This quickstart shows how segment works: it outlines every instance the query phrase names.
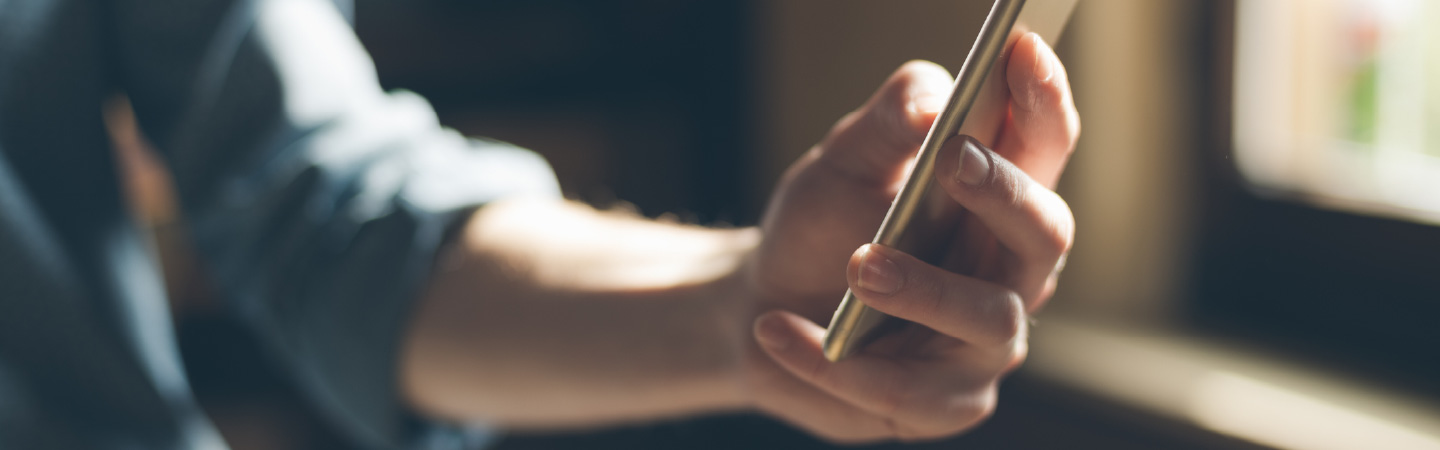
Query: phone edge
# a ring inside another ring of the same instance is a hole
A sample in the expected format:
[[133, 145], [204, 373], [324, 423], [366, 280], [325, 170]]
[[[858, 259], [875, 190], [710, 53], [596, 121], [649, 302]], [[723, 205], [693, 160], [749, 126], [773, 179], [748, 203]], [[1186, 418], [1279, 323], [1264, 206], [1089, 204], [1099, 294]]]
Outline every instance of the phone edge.
[[[933, 175], [935, 161], [940, 149], [948, 139], [958, 133], [975, 102], [994, 64], [1004, 52], [1009, 37], [1027, 0], [996, 0], [983, 25], [957, 77], [955, 86], [945, 108], [935, 121], [923, 142], [915, 164], [901, 191], [894, 200], [872, 242], [892, 247], [896, 245], [913, 216]], [[869, 337], [865, 330], [873, 330], [885, 316], [858, 301], [852, 291], [847, 290], [828, 327], [822, 342], [822, 351], [828, 360], [836, 362], [848, 356], [864, 344]]]

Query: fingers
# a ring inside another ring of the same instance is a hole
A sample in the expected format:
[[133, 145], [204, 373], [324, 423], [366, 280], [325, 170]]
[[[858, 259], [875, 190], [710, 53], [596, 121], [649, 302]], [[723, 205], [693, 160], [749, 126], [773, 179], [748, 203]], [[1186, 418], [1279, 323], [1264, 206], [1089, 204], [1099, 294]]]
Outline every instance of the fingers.
[[779, 365], [798, 378], [849, 404], [887, 419], [895, 439], [914, 440], [942, 437], [972, 427], [991, 414], [995, 404], [995, 383], [998, 373], [993, 371], [965, 372], [970, 366], [952, 361], [936, 364], [905, 362], [864, 354], [854, 355], [836, 364], [826, 360], [821, 350], [821, 340], [824, 330], [808, 320], [790, 313], [776, 311], [762, 315], [756, 322], [755, 333], [763, 348]]
[[961, 136], [950, 139], [943, 148], [936, 167], [937, 180], [952, 198], [976, 216], [1019, 261], [1008, 270], [1006, 285], [1020, 292], [1031, 308], [1035, 307], [1053, 287], [1053, 277], [1073, 244], [1074, 218], [1066, 202], [1057, 194], [1033, 179], [1025, 172], [996, 153], [985, 148], [973, 139]]
[[1020, 39], [1014, 46], [1007, 67], [1006, 76], [1012, 96], [1010, 119], [1002, 130], [996, 149], [1042, 184], [1053, 189], [1080, 134], [1080, 119], [1074, 103], [1066, 70], [1050, 47], [1036, 34], [1030, 33]]
[[1000, 365], [1008, 365], [1025, 341], [1026, 315], [1022, 300], [1015, 292], [981, 280], [952, 273], [919, 260], [905, 253], [876, 244], [868, 244], [858, 249], [850, 261], [847, 274], [852, 291], [865, 304], [882, 312], [920, 324], [989, 352]]
[[888, 185], [899, 179], [908, 161], [914, 156], [935, 118], [944, 107], [949, 95], [953, 79], [943, 67], [927, 61], [912, 61], [899, 68], [862, 107], [843, 118], [831, 131], [821, 144], [821, 160], [851, 178], [865, 182]]
[[830, 442], [845, 444], [859, 444], [894, 439], [893, 424], [887, 419], [852, 405], [798, 378], [781, 368], [775, 368], [761, 384], [768, 387], [757, 407], [797, 427], [804, 429]]

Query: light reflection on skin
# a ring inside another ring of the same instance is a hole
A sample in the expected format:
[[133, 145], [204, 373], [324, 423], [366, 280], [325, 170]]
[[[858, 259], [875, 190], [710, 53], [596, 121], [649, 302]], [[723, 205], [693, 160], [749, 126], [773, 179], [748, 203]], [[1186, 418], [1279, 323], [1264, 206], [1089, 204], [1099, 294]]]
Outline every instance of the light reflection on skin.
[[677, 226], [671, 223], [640, 221], [638, 215], [624, 210], [598, 211], [574, 203], [503, 201], [485, 207], [490, 210], [526, 210], [513, 214], [495, 214], [499, 218], [473, 230], [484, 240], [499, 246], [488, 251], [516, 251], [530, 255], [524, 267], [511, 267], [512, 272], [522, 272], [545, 285], [581, 291], [585, 290], [615, 292], [673, 286], [679, 279], [691, 284], [703, 284], [732, 273], [741, 261], [734, 257], [735, 248], [752, 248], [759, 240], [759, 232], [753, 229], [735, 229], [719, 238], [696, 239], [701, 235], [716, 235], [713, 230], [698, 226]]

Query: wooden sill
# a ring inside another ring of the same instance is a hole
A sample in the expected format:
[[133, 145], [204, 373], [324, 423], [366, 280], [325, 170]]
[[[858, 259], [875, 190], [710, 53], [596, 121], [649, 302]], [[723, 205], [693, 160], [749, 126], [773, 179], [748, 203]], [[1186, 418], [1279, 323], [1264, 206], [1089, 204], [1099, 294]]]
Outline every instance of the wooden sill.
[[1174, 331], [1112, 325], [1064, 317], [1047, 316], [1032, 331], [1032, 353], [1024, 371], [1025, 375], [1229, 437], [1276, 448], [1333, 449], [1377, 448], [1396, 449], [1440, 449], [1440, 404], [1420, 400], [1397, 391], [1235, 343]]

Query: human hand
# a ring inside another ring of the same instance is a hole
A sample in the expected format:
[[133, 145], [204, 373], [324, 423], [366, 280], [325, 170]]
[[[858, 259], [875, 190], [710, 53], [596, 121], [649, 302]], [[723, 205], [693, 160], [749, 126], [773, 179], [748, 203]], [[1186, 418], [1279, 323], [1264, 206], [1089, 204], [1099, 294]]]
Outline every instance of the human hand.
[[[1009, 113], [990, 151], [971, 139], [953, 138], [943, 146], [936, 177], [952, 199], [969, 211], [960, 239], [984, 256], [972, 276], [957, 274], [879, 245], [867, 245], [904, 178], [906, 169], [951, 89], [951, 76], [934, 64], [913, 61], [900, 68], [866, 104], [837, 123], [826, 138], [791, 167], [776, 192], [763, 224], [764, 238], [748, 268], [756, 297], [755, 344], [746, 360], [745, 375], [753, 403], [762, 410], [833, 441], [858, 442], [886, 439], [922, 439], [946, 436], [972, 427], [993, 411], [998, 380], [1023, 361], [1026, 351], [1026, 317], [1050, 296], [1073, 235], [1073, 219], [1065, 203], [1052, 190], [1079, 134], [1079, 122], [1064, 69], [1048, 47], [1033, 33], [1016, 42], [1005, 73], [1010, 94]], [[820, 349], [824, 328], [847, 284], [867, 306], [919, 324], [884, 337], [860, 353], [838, 363], [826, 361]]]

